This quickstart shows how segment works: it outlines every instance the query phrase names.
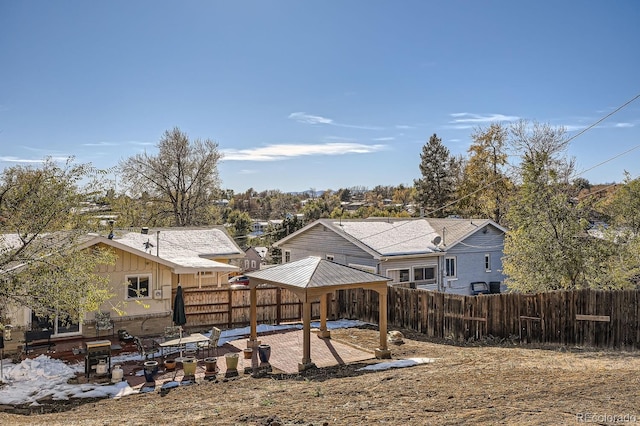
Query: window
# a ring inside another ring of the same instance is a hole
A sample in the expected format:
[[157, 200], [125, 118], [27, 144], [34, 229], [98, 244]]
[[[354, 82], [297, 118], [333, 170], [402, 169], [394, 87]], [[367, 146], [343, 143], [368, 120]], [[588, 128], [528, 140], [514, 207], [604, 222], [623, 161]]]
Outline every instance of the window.
[[332, 255], [327, 254], [326, 256], [326, 260], [331, 261], [333, 262], [334, 260], [334, 256]]
[[251, 268], [256, 268], [256, 262], [255, 260], [251, 260]]
[[491, 272], [491, 255], [489, 254], [485, 254], [485, 271], [487, 272]]
[[143, 276], [133, 276], [127, 277], [128, 283], [128, 289], [127, 298], [131, 299], [144, 298], [150, 298], [150, 276], [145, 275]]
[[414, 273], [414, 281], [433, 281], [435, 278], [435, 267], [416, 267], [413, 269]]
[[456, 258], [454, 257], [448, 257], [450, 258], [445, 258], [445, 272], [447, 277], [456, 277]]
[[246, 259], [244, 261], [244, 267], [247, 268], [249, 267], [249, 261], [250, 260]]
[[284, 263], [289, 263], [291, 260], [291, 252], [289, 250], [285, 250], [284, 253]]
[[397, 270], [388, 270], [386, 271], [388, 278], [392, 278], [393, 282], [397, 283], [400, 282], [409, 282], [410, 280], [410, 273], [409, 269], [401, 269]]

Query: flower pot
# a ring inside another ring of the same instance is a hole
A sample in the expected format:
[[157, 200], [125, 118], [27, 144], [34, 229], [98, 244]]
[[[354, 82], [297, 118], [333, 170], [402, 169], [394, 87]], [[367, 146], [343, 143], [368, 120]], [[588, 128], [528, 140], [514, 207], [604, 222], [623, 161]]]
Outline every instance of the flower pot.
[[197, 363], [197, 359], [193, 357], [185, 357], [183, 360], [183, 367], [184, 375], [187, 376], [195, 375], [196, 371]]
[[174, 371], [176, 367], [176, 360], [174, 359], [168, 359], [164, 361], [164, 363], [165, 369], [168, 371]]
[[253, 349], [251, 348], [245, 348], [244, 350], [243, 348], [244, 359], [246, 359], [247, 360], [252, 359], [253, 351]]
[[270, 345], [262, 344], [258, 346], [258, 352], [259, 358], [261, 362], [266, 364], [269, 363], [271, 349]]
[[205, 371], [209, 373], [214, 373], [216, 372], [217, 362], [217, 358], [215, 357], [209, 357], [204, 359], [205, 365]]
[[158, 372], [158, 361], [146, 361], [144, 364], [144, 370], [145, 380], [148, 382], [153, 382], [155, 381], [155, 377]]
[[237, 370], [238, 360], [239, 357], [237, 353], [227, 353], [226, 355], [225, 353], [225, 358], [226, 366], [227, 370]]

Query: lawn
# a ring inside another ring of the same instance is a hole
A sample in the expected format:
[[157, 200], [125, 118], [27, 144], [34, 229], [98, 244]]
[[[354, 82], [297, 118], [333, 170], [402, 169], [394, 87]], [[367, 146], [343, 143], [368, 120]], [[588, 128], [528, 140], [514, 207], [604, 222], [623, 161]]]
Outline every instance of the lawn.
[[[105, 399], [82, 404], [64, 412], [28, 416], [0, 413], [0, 424], [23, 425], [113, 425], [120, 424], [143, 425], [155, 424], [278, 425], [297, 424], [332, 425], [382, 424], [397, 425], [431, 424], [446, 425], [473, 424], [495, 424], [540, 425], [575, 424], [582, 420], [604, 425], [640, 419], [640, 378], [640, 353], [593, 350], [582, 348], [525, 348], [511, 342], [459, 345], [424, 340], [420, 335], [405, 332], [404, 344], [391, 346], [393, 359], [432, 358], [433, 362], [408, 367], [377, 370], [361, 370], [367, 363], [315, 370], [301, 375], [275, 375], [264, 378], [253, 378], [242, 375], [236, 379], [205, 382], [173, 389], [168, 392], [132, 395], [119, 399]], [[333, 330], [332, 337], [337, 340], [366, 348], [376, 347], [379, 336], [376, 330], [365, 327]]]

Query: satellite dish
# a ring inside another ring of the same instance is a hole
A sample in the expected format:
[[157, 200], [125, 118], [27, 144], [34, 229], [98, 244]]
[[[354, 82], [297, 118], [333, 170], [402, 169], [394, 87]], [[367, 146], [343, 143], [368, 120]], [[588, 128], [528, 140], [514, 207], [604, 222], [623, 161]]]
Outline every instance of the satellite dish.
[[438, 245], [439, 245], [442, 240], [440, 236], [437, 236], [433, 238], [432, 243], [437, 246]]

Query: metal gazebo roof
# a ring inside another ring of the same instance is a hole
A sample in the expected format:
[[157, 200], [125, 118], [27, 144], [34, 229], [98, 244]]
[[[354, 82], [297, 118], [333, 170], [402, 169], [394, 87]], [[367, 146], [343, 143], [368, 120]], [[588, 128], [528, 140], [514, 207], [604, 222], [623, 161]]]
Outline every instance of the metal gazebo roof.
[[259, 284], [265, 283], [288, 289], [298, 295], [303, 304], [303, 328], [304, 336], [302, 361], [299, 365], [300, 371], [315, 366], [311, 361], [310, 344], [311, 302], [320, 298], [320, 337], [329, 338], [330, 334], [326, 327], [328, 297], [333, 291], [342, 289], [361, 288], [375, 290], [379, 295], [379, 318], [380, 346], [376, 351], [376, 357], [383, 358], [391, 357], [387, 347], [386, 335], [387, 331], [387, 283], [392, 280], [386, 277], [329, 261], [319, 257], [311, 256], [300, 260], [245, 274], [250, 278], [251, 298], [251, 336], [247, 346], [257, 345], [257, 288]]

